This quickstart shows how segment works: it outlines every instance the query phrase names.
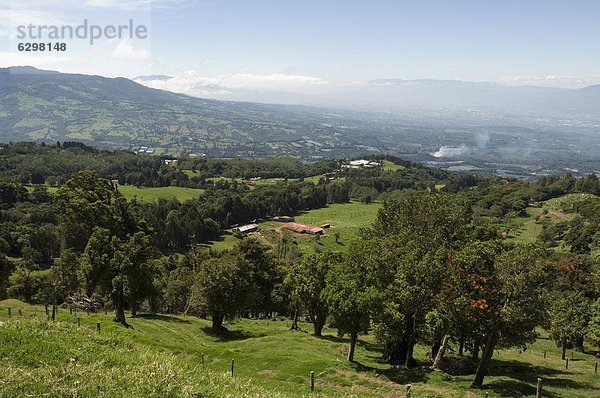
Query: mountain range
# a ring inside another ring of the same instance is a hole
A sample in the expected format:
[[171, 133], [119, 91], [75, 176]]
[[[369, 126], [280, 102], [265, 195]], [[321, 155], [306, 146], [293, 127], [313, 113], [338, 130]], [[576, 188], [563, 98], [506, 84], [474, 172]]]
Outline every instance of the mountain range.
[[[596, 170], [596, 152], [600, 149], [600, 85], [571, 90], [539, 87], [509, 87], [491, 83], [474, 83], [457, 81], [380, 79], [349, 89], [322, 93], [317, 96], [262, 92], [265, 102], [275, 94], [280, 95], [278, 102], [290, 102], [296, 105], [238, 102], [201, 98], [148, 87], [157, 81], [167, 82], [172, 78], [163, 75], [141, 76], [135, 80], [45, 71], [29, 67], [0, 68], [0, 142], [29, 140], [50, 142], [77, 141], [103, 148], [132, 150], [139, 153], [225, 157], [295, 156], [307, 160], [360, 155], [374, 151], [390, 153], [418, 161], [468, 161], [480, 167], [503, 162], [511, 165], [527, 161], [531, 170], [571, 167], [585, 161], [585, 169]], [[255, 99], [254, 90], [245, 90], [241, 97]]]

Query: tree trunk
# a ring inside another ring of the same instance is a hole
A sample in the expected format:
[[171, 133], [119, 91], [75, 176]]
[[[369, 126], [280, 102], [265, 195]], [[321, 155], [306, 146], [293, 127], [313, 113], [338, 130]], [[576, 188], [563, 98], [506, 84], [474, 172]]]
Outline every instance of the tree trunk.
[[293, 322], [291, 327], [290, 330], [297, 330], [299, 329], [298, 324], [298, 320], [299, 312], [300, 311], [296, 310], [294, 312]]
[[476, 373], [473, 381], [471, 387], [476, 388], [480, 388], [483, 384], [484, 378], [488, 371], [489, 366], [496, 344], [498, 340], [499, 336], [497, 332], [493, 332], [488, 335], [483, 353], [480, 361], [478, 365]]
[[431, 368], [434, 369], [438, 369], [440, 365], [446, 350], [450, 337], [449, 335], [445, 335], [443, 339], [440, 347], [436, 354], [434, 361]]
[[325, 321], [325, 317], [323, 315], [323, 317], [319, 315], [314, 315], [316, 316], [311, 316], [313, 323], [314, 331], [314, 335], [318, 337], [322, 337], [322, 330], [324, 326]]
[[137, 303], [132, 303], [131, 308], [131, 317], [136, 317], [137, 315]]
[[113, 301], [115, 305], [116, 309], [116, 314], [113, 322], [121, 323], [120, 324], [126, 327], [131, 326], [126, 322], [125, 311], [125, 307], [123, 289], [121, 286], [117, 290], [116, 294], [113, 295]]
[[458, 353], [461, 357], [462, 356], [464, 355], [464, 351], [465, 339], [462, 335], [459, 339], [459, 346]]
[[53, 302], [52, 307], [51, 320], [54, 321], [55, 321], [56, 315], [56, 304], [57, 303]]
[[416, 362], [413, 357], [413, 354], [415, 342], [411, 341], [410, 341], [407, 346], [407, 350], [405, 359], [404, 363], [404, 367], [408, 369], [414, 366], [415, 366]]
[[350, 339], [348, 353], [348, 362], [354, 362], [354, 356], [357, 339], [358, 335], [355, 331], [350, 334]]
[[216, 333], [222, 332], [224, 328], [223, 325], [224, 316], [221, 314], [213, 314], [212, 317], [212, 331]]
[[584, 339], [583, 337], [579, 337], [575, 340], [573, 348], [575, 351], [584, 353], [585, 352], [584, 347]]
[[479, 356], [480, 346], [480, 339], [479, 337], [474, 339], [473, 348], [471, 358], [473, 362], [477, 361]]
[[438, 353], [442, 343], [442, 340], [438, 339], [435, 339], [432, 344], [431, 349], [429, 356], [430, 360], [433, 361], [437, 355], [437, 353]]

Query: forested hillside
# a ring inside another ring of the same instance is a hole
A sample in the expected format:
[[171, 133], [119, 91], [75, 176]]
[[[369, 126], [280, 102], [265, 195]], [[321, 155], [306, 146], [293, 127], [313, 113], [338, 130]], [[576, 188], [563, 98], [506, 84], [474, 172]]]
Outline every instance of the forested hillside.
[[[124, 152], [101, 151], [69, 141], [60, 145], [10, 144], [0, 149], [0, 298], [20, 299], [2, 307], [25, 310], [34, 320], [28, 330], [42, 330], [39, 344], [66, 340], [68, 326], [35, 321], [37, 310], [44, 320], [75, 323], [77, 312], [106, 323], [106, 313], [114, 312], [116, 344], [122, 350], [129, 342], [174, 355], [168, 366], [178, 367], [186, 355], [196, 361], [204, 343], [221, 353], [220, 344], [250, 362], [247, 350], [266, 353], [278, 344], [322, 344], [323, 360], [310, 359], [309, 364], [331, 370], [342, 358], [343, 370], [359, 380], [332, 378], [327, 382], [360, 385], [360, 371], [373, 371], [387, 383], [431, 387], [426, 380], [431, 377], [437, 389], [427, 391], [433, 396], [456, 396], [489, 383], [492, 396], [528, 396], [538, 376], [544, 377], [553, 396], [587, 396], [599, 386], [586, 376], [557, 373], [573, 350], [588, 373], [600, 340], [600, 275], [597, 258], [599, 230], [600, 182], [594, 174], [577, 180], [569, 175], [543, 178], [533, 182], [450, 173], [389, 157], [369, 157], [366, 167], [351, 168], [348, 159], [306, 164], [291, 159], [233, 160], [139, 156]], [[268, 377], [281, 373], [296, 379], [286, 392], [303, 383], [306, 361], [289, 356], [271, 365], [254, 363], [260, 387], [269, 389]], [[142, 201], [125, 196], [121, 190], [186, 188], [197, 192], [195, 198], [181, 202], [176, 197]], [[27, 337], [12, 324], [22, 315], [14, 312], [0, 323], [0, 336], [10, 346]], [[513, 356], [514, 350], [526, 351], [533, 344], [559, 356], [546, 364]], [[170, 328], [179, 324], [177, 333], [198, 333], [197, 346], [184, 347], [182, 341], [162, 341], [160, 330]], [[174, 381], [173, 396], [190, 396], [201, 390], [195, 370], [187, 369], [192, 380]], [[11, 353], [3, 352], [17, 374], [30, 366]], [[4, 369], [0, 374], [0, 390], [18, 391]], [[319, 232], [307, 233], [291, 227], [304, 223]], [[252, 333], [259, 334], [260, 346], [249, 345]], [[158, 373], [151, 365], [141, 365], [139, 372]], [[324, 396], [334, 395], [335, 386], [325, 385]], [[429, 376], [430, 368], [443, 371], [447, 376]], [[294, 330], [310, 332], [299, 340]], [[253, 228], [247, 233], [238, 227], [246, 223]], [[373, 397], [388, 394], [389, 384]], [[155, 361], [150, 351], [142, 360]], [[162, 392], [141, 389], [158, 397]], [[185, 315], [202, 319], [187, 322]], [[51, 386], [38, 384], [40, 392]]]

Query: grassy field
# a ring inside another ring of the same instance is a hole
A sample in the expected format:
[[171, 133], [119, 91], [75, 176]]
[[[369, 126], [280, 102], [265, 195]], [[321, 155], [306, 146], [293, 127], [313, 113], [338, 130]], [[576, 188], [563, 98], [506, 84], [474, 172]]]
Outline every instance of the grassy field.
[[169, 186], [171, 187], [145, 188], [139, 188], [134, 186], [120, 185], [118, 189], [126, 198], [130, 200], [135, 198], [139, 201], [144, 202], [153, 202], [160, 198], [168, 199], [175, 198], [182, 202], [196, 198], [200, 196], [203, 190], [197, 189]]
[[[110, 314], [71, 314], [61, 308], [56, 322], [47, 322], [42, 307], [33, 307], [14, 300], [0, 301], [0, 357], [4, 360], [0, 369], [0, 397], [27, 396], [186, 397], [405, 397], [406, 384], [412, 383], [413, 397], [485, 397], [533, 397], [537, 376], [544, 379], [544, 397], [600, 398], [600, 377], [594, 373], [594, 360], [591, 355], [576, 353], [566, 371], [558, 348], [549, 340], [541, 338], [528, 351], [501, 350], [495, 354], [484, 391], [469, 389], [472, 376], [450, 376], [440, 372], [432, 372], [426, 367], [407, 370], [390, 366], [380, 360], [380, 349], [371, 335], [361, 337], [356, 354], [357, 363], [352, 365], [345, 361], [347, 338], [338, 338], [334, 330], [326, 329], [323, 338], [312, 337], [310, 325], [302, 322], [300, 332], [289, 332], [289, 319], [265, 320], [238, 320], [229, 324], [229, 333], [218, 336], [211, 334], [208, 321], [191, 317], [147, 315], [129, 319], [134, 328], [127, 330], [112, 323]], [[427, 365], [425, 347], [417, 346], [416, 357], [423, 365]], [[315, 371], [316, 386], [314, 394], [309, 391], [309, 371]], [[231, 359], [235, 359], [234, 378], [230, 373]], [[95, 331], [96, 322], [100, 322], [101, 333]], [[7, 316], [7, 306], [12, 308], [12, 317]], [[81, 327], [77, 328], [77, 316], [81, 317]]]
[[[314, 236], [301, 234], [293, 234], [302, 252], [313, 252], [317, 250], [344, 250], [347, 244], [355, 238], [360, 228], [369, 227], [375, 220], [382, 203], [372, 203], [367, 205], [357, 202], [352, 202], [345, 204], [331, 204], [326, 207], [305, 212], [295, 217], [295, 222], [319, 226], [323, 224], [330, 224], [332, 228], [326, 229], [326, 236], [322, 237], [317, 241]], [[259, 224], [262, 233], [254, 235], [261, 237], [265, 242], [273, 245], [277, 243], [274, 239], [275, 234], [271, 234], [266, 231], [280, 228], [282, 224], [277, 222], [267, 221]], [[217, 250], [229, 249], [235, 245], [239, 240], [230, 233], [223, 236], [223, 240], [212, 242], [209, 246]], [[335, 233], [339, 234], [338, 244], [335, 241]]]
[[388, 160], [384, 160], [383, 162], [383, 166], [384, 170], [389, 171], [393, 171], [405, 169], [405, 167], [401, 165], [396, 164]]

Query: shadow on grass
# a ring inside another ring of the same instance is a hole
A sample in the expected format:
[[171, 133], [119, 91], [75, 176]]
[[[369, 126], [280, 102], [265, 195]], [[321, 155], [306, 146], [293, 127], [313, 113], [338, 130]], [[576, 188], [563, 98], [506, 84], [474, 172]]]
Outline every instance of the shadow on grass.
[[[568, 375], [564, 370], [541, 366], [536, 366], [513, 360], [492, 360], [490, 367], [490, 375], [505, 377], [513, 380], [496, 380], [485, 383], [484, 389], [492, 390], [499, 395], [503, 397], [509, 397], [530, 396], [535, 395], [537, 379], [539, 377], [543, 379], [543, 386], [548, 387], [553, 387], [570, 390], [589, 389], [593, 389], [593, 385], [586, 382], [578, 382], [564, 376]], [[559, 396], [544, 390], [544, 397], [552, 397]]]
[[432, 370], [427, 367], [418, 367], [407, 369], [403, 367], [396, 367], [380, 368], [364, 365], [359, 362], [355, 362], [354, 367], [357, 372], [366, 372], [370, 373], [374, 372], [385, 377], [390, 381], [402, 385], [410, 383], [426, 383]]
[[139, 314], [134, 317], [134, 318], [151, 320], [156, 320], [168, 322], [181, 323], [189, 324], [190, 322], [189, 320], [183, 319], [173, 316], [168, 315], [152, 314]]
[[237, 330], [231, 331], [227, 329], [217, 332], [213, 331], [212, 327], [206, 326], [201, 328], [201, 329], [205, 334], [218, 339], [222, 342], [235, 341], [247, 340], [247, 339], [264, 337], [268, 335], [262, 333], [253, 333], [245, 331]]

